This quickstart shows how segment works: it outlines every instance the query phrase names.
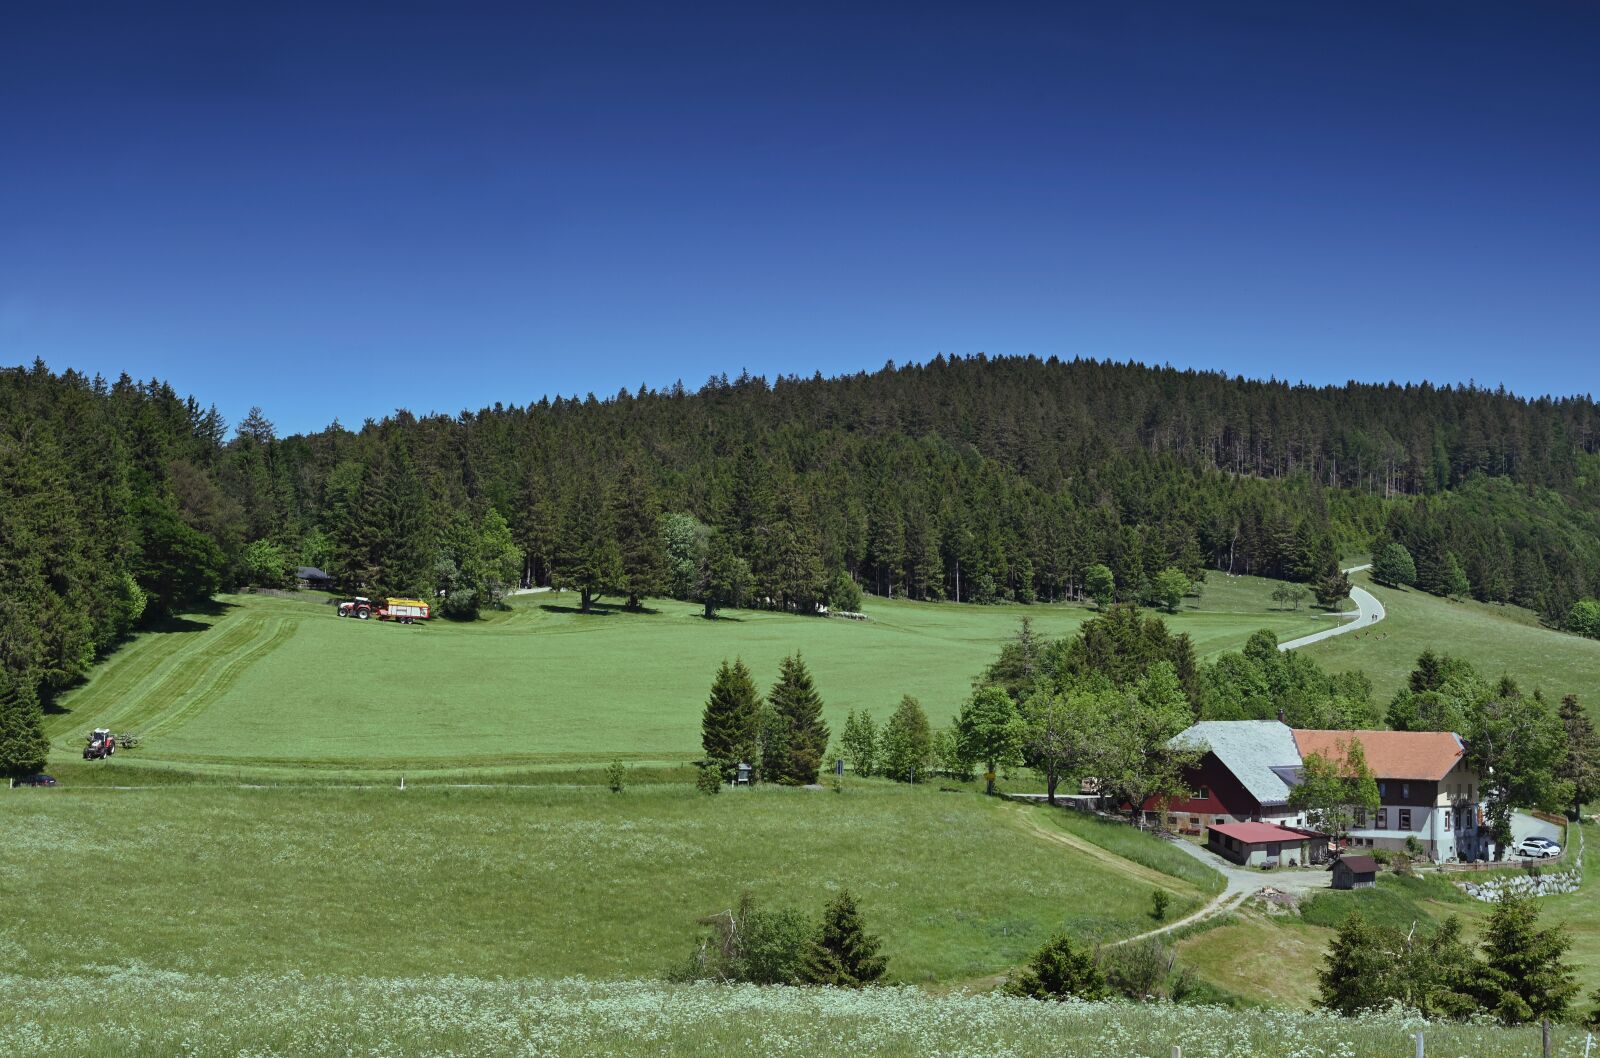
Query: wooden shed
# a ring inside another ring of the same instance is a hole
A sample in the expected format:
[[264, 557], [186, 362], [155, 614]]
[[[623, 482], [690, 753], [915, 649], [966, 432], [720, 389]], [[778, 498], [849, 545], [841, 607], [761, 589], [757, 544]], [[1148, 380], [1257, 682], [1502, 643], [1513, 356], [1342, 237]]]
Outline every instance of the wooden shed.
[[1332, 870], [1332, 884], [1334, 889], [1358, 889], [1374, 887], [1378, 864], [1371, 856], [1342, 856], [1334, 862]]

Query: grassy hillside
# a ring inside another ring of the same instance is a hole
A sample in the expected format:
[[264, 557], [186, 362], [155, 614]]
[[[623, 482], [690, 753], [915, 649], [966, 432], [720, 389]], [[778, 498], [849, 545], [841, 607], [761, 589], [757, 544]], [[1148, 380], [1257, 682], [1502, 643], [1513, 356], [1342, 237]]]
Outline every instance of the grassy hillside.
[[[833, 990], [431, 977], [406, 979], [281, 976], [222, 979], [132, 970], [45, 981], [0, 977], [0, 992], [16, 1001], [0, 1005], [0, 1051], [12, 1058], [162, 1058], [177, 1054], [250, 1055], [259, 1058], [346, 1058], [351, 1055], [472, 1055], [476, 1058], [520, 1058], [527, 1055], [609, 1055], [621, 1058], [812, 1058], [819, 1055], [870, 1055], [876, 1058], [951, 1058], [985, 1054], [1023, 1058], [1076, 1058], [1168, 1055], [1176, 1044], [1187, 1058], [1389, 1058], [1412, 1053], [1410, 1036], [1420, 1025], [1397, 1015], [1354, 1019], [1208, 1007], [1111, 1003], [1044, 1003], [993, 996], [931, 995], [912, 989]], [[1535, 1058], [1541, 1045], [1538, 1028], [1504, 1029], [1477, 1025], [1427, 1025], [1427, 1053], [1474, 1058]], [[1558, 1025], [1553, 1039], [1561, 1058], [1583, 1054], [1583, 1032]]]
[[[66, 712], [48, 719], [60, 755], [78, 753], [83, 730], [100, 725], [147, 736], [140, 750], [112, 762], [113, 767], [138, 759], [210, 764], [311, 764], [372, 770], [548, 765], [623, 759], [681, 761], [698, 753], [700, 712], [717, 663], [741, 655], [763, 686], [775, 678], [781, 657], [798, 650], [807, 658], [836, 733], [850, 708], [867, 708], [884, 720], [905, 693], [919, 697], [936, 725], [949, 721], [978, 674], [1026, 614], [1046, 636], [1067, 635], [1093, 612], [1081, 606], [983, 607], [874, 600], [869, 622], [808, 618], [763, 611], [733, 611], [709, 623], [690, 604], [654, 599], [643, 614], [607, 609], [588, 615], [575, 613], [571, 595], [531, 595], [478, 623], [402, 626], [338, 619], [318, 595], [223, 597], [212, 614], [192, 615], [168, 631], [146, 633], [115, 655], [63, 701]], [[1324, 627], [1331, 618], [1271, 609], [1271, 580], [1217, 577], [1170, 622], [1207, 653], [1241, 645], [1250, 632], [1266, 626], [1285, 637]]]
[[702, 796], [690, 786], [568, 789], [226, 789], [194, 787], [131, 791], [57, 789], [13, 792], [0, 815], [0, 966], [32, 977], [127, 965], [199, 973], [655, 977], [688, 958], [700, 918], [732, 905], [743, 891], [815, 914], [832, 893], [848, 885], [883, 938], [895, 981], [964, 980], [1005, 971], [1060, 929], [1085, 939], [1125, 937], [1148, 927], [1152, 891], [1168, 890], [1177, 915], [1199, 906], [1206, 894], [1193, 882], [1057, 843], [1027, 824], [1039, 813], [990, 798], [875, 782], [851, 782], [842, 793], [769, 788]]
[[[1435, 875], [1406, 879], [1384, 874], [1376, 889], [1352, 892], [1322, 891], [1302, 905], [1301, 914], [1269, 915], [1254, 909], [1246, 910], [1216, 928], [1186, 938], [1179, 946], [1180, 958], [1205, 980], [1228, 993], [1273, 1006], [1306, 1009], [1316, 994], [1316, 973], [1323, 965], [1326, 950], [1336, 928], [1352, 910], [1359, 909], [1368, 920], [1406, 931], [1416, 922], [1427, 928], [1451, 915], [1461, 918], [1467, 938], [1475, 941], [1493, 906], [1470, 900], [1453, 889], [1448, 879]], [[1538, 899], [1544, 925], [1560, 925], [1574, 942], [1569, 956], [1581, 987], [1578, 1008], [1588, 1010], [1589, 997], [1600, 984], [1600, 901], [1595, 900], [1592, 885], [1600, 864], [1596, 843], [1600, 828], [1587, 826], [1585, 877], [1591, 881], [1580, 892]], [[1263, 950], [1274, 953], [1270, 961], [1261, 960]]]
[[1351, 579], [1372, 591], [1387, 608], [1388, 618], [1369, 631], [1340, 636], [1303, 648], [1308, 655], [1333, 672], [1360, 668], [1371, 676], [1378, 699], [1385, 703], [1403, 684], [1423, 649], [1465, 657], [1491, 680], [1507, 672], [1528, 688], [1536, 686], [1556, 697], [1576, 692], [1591, 709], [1600, 711], [1600, 643], [1542, 627], [1533, 613], [1517, 607], [1468, 601], [1455, 602], [1420, 592], [1385, 588], [1374, 584], [1365, 572]]

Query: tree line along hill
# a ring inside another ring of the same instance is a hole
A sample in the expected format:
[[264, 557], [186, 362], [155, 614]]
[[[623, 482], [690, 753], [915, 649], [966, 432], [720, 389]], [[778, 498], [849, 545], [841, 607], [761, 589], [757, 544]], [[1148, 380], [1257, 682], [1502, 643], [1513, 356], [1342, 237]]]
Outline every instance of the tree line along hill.
[[134, 627], [158, 622], [228, 586], [286, 583], [300, 563], [327, 569], [348, 590], [443, 597], [445, 613], [467, 617], [521, 580], [632, 600], [661, 592], [721, 605], [856, 608], [861, 592], [973, 603], [1080, 598], [1092, 567], [1108, 567], [1119, 599], [1146, 602], [1162, 572], [1232, 571], [1317, 583], [1336, 574], [1338, 556], [1397, 542], [1413, 556], [1420, 588], [1530, 606], [1557, 624], [1600, 587], [1600, 408], [1590, 397], [1530, 400], [1473, 387], [1369, 385], [1315, 388], [1130, 364], [971, 356], [833, 378], [713, 377], [695, 392], [680, 385], [418, 418], [405, 410], [361, 427], [282, 437], [258, 410], [230, 431], [218, 412], [158, 381], [107, 380], [33, 366], [0, 370], [0, 663], [6, 699], [49, 700]]

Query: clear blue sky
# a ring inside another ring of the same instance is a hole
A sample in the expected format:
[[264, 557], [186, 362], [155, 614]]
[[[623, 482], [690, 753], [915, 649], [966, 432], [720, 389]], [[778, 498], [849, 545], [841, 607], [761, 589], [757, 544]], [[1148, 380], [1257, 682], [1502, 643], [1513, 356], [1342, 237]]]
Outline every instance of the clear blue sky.
[[9, 5], [0, 42], [0, 361], [167, 378], [237, 420], [254, 403], [288, 431], [410, 408], [420, 413], [683, 380], [693, 388], [714, 372], [839, 373], [951, 352], [1109, 356], [1315, 381], [1471, 378], [1529, 393], [1595, 391], [1600, 349], [1600, 6], [1590, 2], [1460, 3], [1140, 2], [953, 5], [693, 4], [89, 4], [42, 2]]

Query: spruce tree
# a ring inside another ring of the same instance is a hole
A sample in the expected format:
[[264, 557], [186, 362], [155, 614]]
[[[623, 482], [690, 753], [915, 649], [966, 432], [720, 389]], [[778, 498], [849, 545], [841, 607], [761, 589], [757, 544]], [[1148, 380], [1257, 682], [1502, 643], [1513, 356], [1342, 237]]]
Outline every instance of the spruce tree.
[[831, 733], [821, 716], [822, 702], [815, 689], [810, 673], [799, 653], [783, 659], [778, 680], [769, 692], [769, 701], [776, 715], [786, 744], [778, 763], [779, 773], [774, 777], [777, 781], [797, 785], [816, 783]]
[[1104, 998], [1107, 993], [1106, 982], [1091, 951], [1075, 947], [1066, 935], [1060, 933], [1046, 943], [1029, 961], [1027, 966], [1006, 982], [1005, 991], [1014, 996], [1044, 1000], [1059, 1000], [1072, 999], [1091, 1001]]
[[1539, 910], [1533, 898], [1515, 896], [1506, 890], [1497, 903], [1480, 941], [1485, 964], [1480, 979], [1480, 1004], [1505, 1024], [1519, 1024], [1545, 1017], [1561, 1019], [1578, 992], [1573, 968], [1565, 959], [1573, 940], [1559, 928], [1538, 929]]
[[1319, 988], [1318, 1006], [1346, 1016], [1351, 1016], [1386, 1005], [1391, 994], [1394, 961], [1379, 929], [1369, 924], [1360, 911], [1352, 911], [1340, 926], [1327, 952], [1325, 967], [1318, 972]]
[[42, 716], [36, 693], [23, 679], [0, 670], [0, 777], [19, 778], [35, 773], [44, 765], [48, 755], [48, 743], [42, 731]]
[[808, 983], [847, 988], [857, 988], [876, 983], [887, 971], [887, 959], [879, 953], [882, 940], [866, 931], [853, 896], [846, 889], [825, 909], [819, 930], [806, 959], [805, 976]]
[[756, 763], [749, 759], [755, 755], [760, 704], [760, 696], [748, 669], [737, 657], [731, 667], [725, 659], [716, 675], [703, 711], [702, 724], [702, 745], [709, 765], [718, 769], [724, 780], [732, 779], [738, 763]]
[[568, 503], [558, 539], [554, 558], [552, 579], [557, 587], [579, 590], [581, 611], [590, 612], [593, 597], [614, 591], [623, 579], [620, 554], [603, 483], [588, 482], [577, 488]]
[[612, 516], [618, 547], [621, 575], [618, 587], [627, 597], [629, 609], [638, 609], [642, 597], [657, 593], [663, 588], [665, 567], [660, 528], [660, 510], [653, 484], [634, 460], [624, 462], [612, 495]]
[[1566, 736], [1565, 756], [1558, 766], [1557, 775], [1563, 781], [1571, 784], [1573, 796], [1571, 818], [1580, 819], [1583, 805], [1600, 797], [1600, 740], [1592, 720], [1580, 704], [1576, 695], [1569, 694], [1563, 698], [1560, 708], [1560, 716]]

